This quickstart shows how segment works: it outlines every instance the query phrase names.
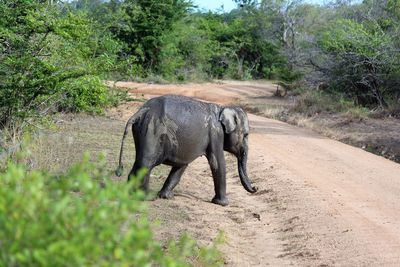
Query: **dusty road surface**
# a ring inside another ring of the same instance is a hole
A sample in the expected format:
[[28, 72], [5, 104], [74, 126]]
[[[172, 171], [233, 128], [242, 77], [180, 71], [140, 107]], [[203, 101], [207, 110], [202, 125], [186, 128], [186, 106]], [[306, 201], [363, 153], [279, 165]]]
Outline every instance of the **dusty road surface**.
[[[240, 185], [235, 158], [227, 154], [227, 190], [230, 203], [229, 207], [222, 207], [209, 203], [213, 196], [213, 185], [209, 167], [204, 157], [197, 160], [190, 165], [175, 191], [177, 196], [171, 200], [156, 200], [149, 202], [152, 218], [161, 221], [155, 230], [159, 239], [175, 238], [186, 231], [205, 245], [211, 243], [220, 230], [224, 232], [225, 242], [220, 248], [224, 254], [225, 265], [233, 266], [400, 266], [400, 165], [362, 150], [323, 137], [312, 132], [273, 120], [249, 114], [251, 128], [248, 170], [250, 178], [259, 189], [256, 194], [250, 195]], [[170, 93], [186, 95], [209, 101], [227, 104], [245, 98], [268, 98], [276, 87], [266, 82], [250, 83], [225, 82], [197, 85], [162, 85], [119, 83], [118, 86], [132, 88], [131, 93], [148, 97]], [[129, 103], [115, 111], [123, 121], [137, 109], [137, 105]], [[166, 176], [152, 176], [152, 189], [157, 191]]]

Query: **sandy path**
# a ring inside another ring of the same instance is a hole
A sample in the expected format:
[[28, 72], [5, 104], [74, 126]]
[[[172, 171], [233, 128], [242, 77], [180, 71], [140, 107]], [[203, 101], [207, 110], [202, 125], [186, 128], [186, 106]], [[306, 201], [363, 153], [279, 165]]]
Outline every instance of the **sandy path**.
[[[184, 175], [176, 190], [177, 196], [172, 200], [157, 200], [150, 202], [151, 210], [162, 223], [156, 230], [158, 238], [176, 237], [179, 233], [188, 232], [203, 243], [210, 243], [222, 229], [227, 240], [221, 248], [228, 266], [283, 266], [287, 265], [318, 266], [400, 266], [400, 165], [357, 148], [352, 147], [294, 126], [249, 114], [251, 130], [250, 137], [249, 175], [260, 191], [252, 196], [241, 187], [236, 168], [236, 159], [227, 154], [228, 196], [230, 200], [229, 207], [222, 207], [209, 203], [213, 195], [212, 179], [206, 159], [201, 158], [192, 163]], [[154, 95], [170, 93], [182, 94], [225, 104], [244, 98], [270, 95], [275, 86], [267, 83], [241, 82], [225, 82], [221, 84], [165, 85], [150, 85], [127, 83], [118, 83], [119, 87], [138, 88], [131, 93]], [[127, 106], [121, 112], [121, 117], [126, 118], [133, 110]]]

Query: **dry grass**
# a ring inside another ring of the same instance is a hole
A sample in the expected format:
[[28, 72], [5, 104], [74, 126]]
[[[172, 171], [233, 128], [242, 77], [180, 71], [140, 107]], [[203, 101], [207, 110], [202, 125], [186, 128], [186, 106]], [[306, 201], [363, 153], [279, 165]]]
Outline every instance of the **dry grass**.
[[[57, 116], [55, 125], [51, 129], [40, 131], [34, 142], [33, 156], [32, 158], [33, 168], [45, 169], [52, 171], [61, 171], [66, 169], [74, 163], [80, 160], [85, 152], [89, 152], [94, 160], [101, 155], [105, 155], [108, 161], [107, 167], [112, 168], [116, 168], [121, 139], [124, 126], [124, 122], [96, 116], [91, 116], [83, 114], [77, 115], [63, 115]], [[132, 153], [129, 154], [124, 157], [126, 163], [133, 160]], [[127, 142], [126, 151], [133, 151], [133, 146]]]
[[291, 96], [284, 97], [274, 97], [272, 91], [270, 96], [256, 97], [242, 100], [239, 104], [245, 107], [247, 111], [256, 114], [270, 118], [287, 122], [291, 124], [310, 129], [323, 135], [360, 148], [378, 155], [383, 156], [393, 161], [400, 162], [400, 126], [399, 119], [392, 116], [378, 116], [373, 114], [365, 108], [358, 107], [348, 101], [339, 98], [333, 99], [318, 93], [310, 93], [295, 97]]
[[[37, 169], [43, 169], [55, 172], [63, 171], [73, 164], [81, 160], [84, 153], [89, 152], [93, 161], [95, 161], [101, 156], [105, 156], [107, 162], [106, 166], [112, 176], [113, 179], [125, 180], [134, 161], [135, 155], [134, 145], [132, 135], [128, 135], [124, 150], [124, 171], [123, 176], [119, 177], [115, 176], [114, 172], [118, 165], [119, 151], [123, 132], [126, 122], [101, 116], [92, 116], [84, 114], [68, 115], [60, 115], [56, 117], [54, 126], [50, 129], [40, 131], [33, 141], [33, 146], [31, 160], [31, 167]], [[159, 166], [152, 171], [151, 187], [158, 191], [168, 172], [169, 168], [165, 166]]]

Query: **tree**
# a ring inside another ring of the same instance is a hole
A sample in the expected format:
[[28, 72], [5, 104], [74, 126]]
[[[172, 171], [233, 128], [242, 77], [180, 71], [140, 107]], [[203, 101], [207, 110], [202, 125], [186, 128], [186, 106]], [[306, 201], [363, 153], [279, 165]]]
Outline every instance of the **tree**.
[[67, 107], [72, 110], [83, 110], [99, 112], [109, 102], [107, 89], [101, 81], [99, 76], [113, 68], [119, 46], [109, 34], [101, 34], [93, 29], [97, 27], [83, 12], [73, 12], [66, 6], [45, 1], [27, 0], [17, 0], [5, 1], [1, 0], [0, 5], [0, 10], [3, 15], [0, 19], [0, 126], [6, 126], [11, 122], [17, 119], [25, 119], [37, 116], [41, 117], [52, 108], [54, 109]]
[[206, 15], [199, 13], [195, 13], [182, 19], [173, 25], [173, 29], [169, 32], [161, 36], [161, 41], [162, 45], [161, 52], [161, 61], [159, 66], [159, 70], [161, 74], [169, 79], [188, 80], [203, 80], [214, 76], [212, 68], [212, 57], [219, 53], [220, 48], [213, 35], [214, 21]]
[[16, 117], [27, 117], [29, 112], [36, 105], [39, 98], [52, 95], [55, 91], [56, 83], [72, 76], [77, 76], [82, 75], [77, 71], [62, 72], [55, 66], [48, 63], [48, 59], [51, 54], [50, 38], [62, 32], [62, 28], [58, 26], [54, 8], [50, 6], [33, 1], [14, 0], [12, 1], [0, 1], [0, 13], [3, 14], [0, 19], [0, 82], [0, 124], [4, 126]]
[[330, 71], [331, 84], [338, 90], [342, 90], [350, 96], [355, 98], [360, 105], [377, 105], [381, 108], [387, 108], [387, 103], [384, 97], [387, 88], [386, 83], [391, 74], [398, 59], [398, 55], [394, 49], [392, 38], [383, 31], [379, 24], [374, 21], [369, 21], [369, 23], [360, 24], [352, 20], [339, 20], [335, 22], [336, 27], [323, 33], [319, 41], [320, 45], [325, 52], [329, 54], [334, 65]]
[[278, 78], [279, 74], [287, 67], [285, 59], [279, 50], [282, 44], [281, 40], [274, 35], [275, 20], [276, 16], [269, 16], [268, 10], [252, 2], [252, 3], [243, 4], [241, 8], [233, 11], [225, 17], [225, 22], [229, 27], [222, 28], [216, 37], [217, 41], [223, 46], [228, 48], [230, 61], [227, 70], [231, 72], [230, 77], [242, 79], [245, 78]]
[[184, 0], [164, 0], [160, 1], [152, 0], [127, 0], [122, 4], [123, 14], [121, 24], [115, 26], [113, 31], [126, 46], [126, 54], [135, 56], [138, 63], [143, 66], [145, 70], [156, 70], [160, 63], [161, 45], [161, 41], [160, 37], [172, 30], [173, 24], [186, 15], [191, 6], [191, 2]]

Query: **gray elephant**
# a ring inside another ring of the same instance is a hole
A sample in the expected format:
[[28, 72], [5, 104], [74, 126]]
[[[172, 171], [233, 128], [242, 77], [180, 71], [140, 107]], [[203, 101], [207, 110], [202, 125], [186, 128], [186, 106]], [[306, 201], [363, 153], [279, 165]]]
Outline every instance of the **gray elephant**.
[[143, 178], [141, 189], [148, 191], [150, 171], [157, 165], [164, 164], [172, 166], [170, 173], [158, 195], [162, 198], [173, 198], [173, 189], [178, 183], [188, 164], [200, 156], [205, 155], [211, 168], [214, 183], [215, 195], [211, 202], [224, 206], [229, 204], [226, 195], [226, 170], [224, 154], [224, 150], [234, 154], [237, 158], [240, 180], [244, 188], [250, 193], [254, 193], [258, 190], [252, 186], [247, 176], [246, 166], [247, 162], [249, 125], [246, 113], [240, 107], [222, 107], [215, 104], [202, 102], [188, 97], [173, 95], [165, 95], [148, 100], [127, 122], [122, 140], [119, 162], [119, 166], [116, 172], [119, 177], [123, 172], [122, 160], [124, 141], [131, 124], [136, 150], [136, 159], [128, 178], [136, 174], [139, 169], [147, 168], [148, 172]]

